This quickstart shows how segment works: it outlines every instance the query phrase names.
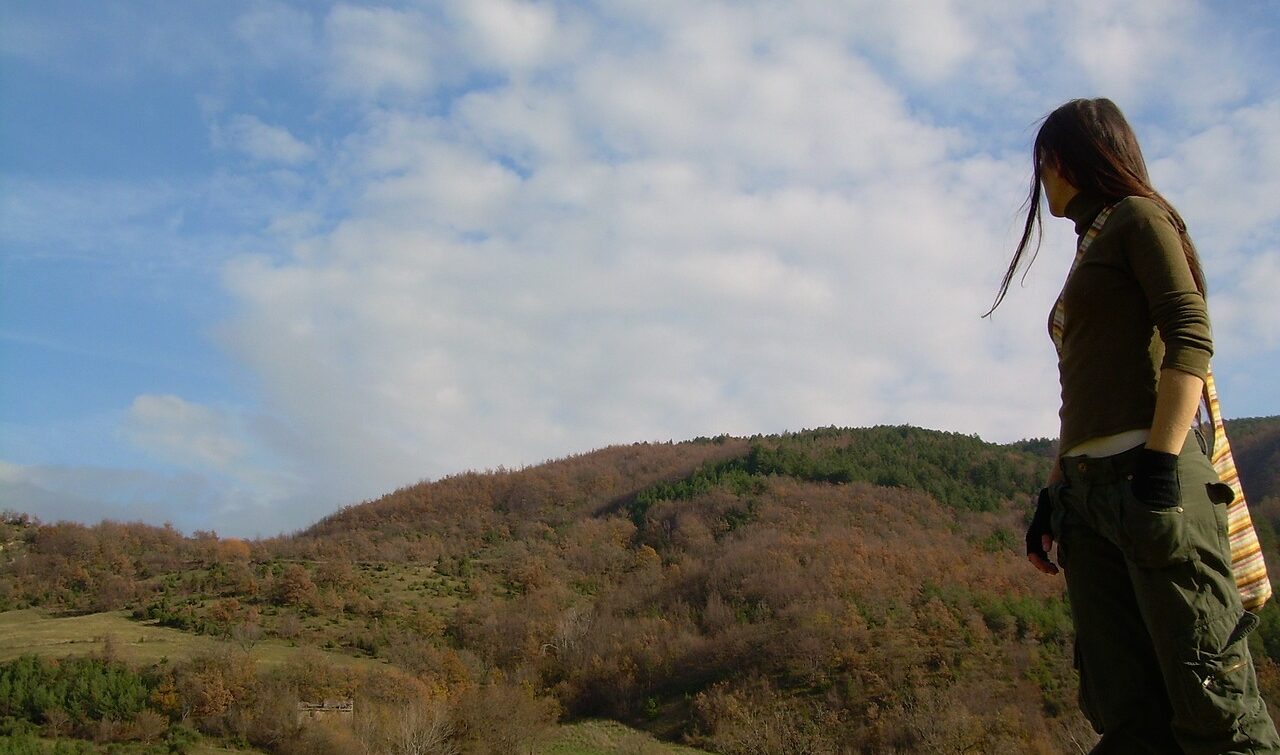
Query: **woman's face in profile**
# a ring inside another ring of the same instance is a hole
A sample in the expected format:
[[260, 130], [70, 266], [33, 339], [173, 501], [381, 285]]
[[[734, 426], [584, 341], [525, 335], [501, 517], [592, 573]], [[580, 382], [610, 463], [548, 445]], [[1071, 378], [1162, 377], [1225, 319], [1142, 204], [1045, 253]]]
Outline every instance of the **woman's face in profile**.
[[1050, 213], [1056, 217], [1064, 217], [1066, 204], [1076, 195], [1077, 189], [1064, 178], [1059, 171], [1055, 161], [1049, 158], [1041, 158], [1040, 164], [1041, 182], [1044, 189]]

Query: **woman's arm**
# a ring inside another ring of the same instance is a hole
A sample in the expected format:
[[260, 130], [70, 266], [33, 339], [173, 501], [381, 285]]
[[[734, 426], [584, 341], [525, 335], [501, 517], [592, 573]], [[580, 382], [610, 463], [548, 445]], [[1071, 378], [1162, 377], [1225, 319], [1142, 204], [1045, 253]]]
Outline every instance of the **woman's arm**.
[[1204, 383], [1200, 377], [1175, 368], [1165, 368], [1161, 370], [1157, 391], [1156, 406], [1150, 436], [1145, 446], [1150, 450], [1177, 455], [1181, 450], [1198, 409]]
[[1134, 217], [1126, 230], [1126, 246], [1134, 274], [1146, 300], [1149, 314], [1164, 344], [1165, 352], [1160, 371], [1150, 437], [1145, 445], [1149, 451], [1176, 455], [1180, 452], [1197, 411], [1213, 347], [1206, 302], [1188, 263], [1182, 235], [1170, 215], [1149, 201], [1134, 198], [1129, 205]]
[[1203, 383], [1201, 377], [1172, 368], [1164, 368], [1161, 373], [1151, 434], [1144, 449], [1140, 453], [1131, 482], [1133, 492], [1138, 499], [1151, 506], [1174, 507], [1179, 505], [1181, 495], [1177, 469], [1180, 452], [1198, 405]]

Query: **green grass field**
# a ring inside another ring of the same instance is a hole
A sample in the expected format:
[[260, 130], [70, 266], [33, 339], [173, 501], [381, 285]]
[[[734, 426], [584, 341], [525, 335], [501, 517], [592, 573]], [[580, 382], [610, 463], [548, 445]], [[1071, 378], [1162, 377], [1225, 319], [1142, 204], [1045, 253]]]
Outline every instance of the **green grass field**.
[[[549, 741], [537, 750], [537, 755], [709, 755], [706, 751], [661, 742], [642, 732], [632, 729], [614, 721], [590, 720], [559, 726]], [[255, 749], [235, 749], [207, 743], [194, 745], [187, 755], [268, 755], [263, 751]], [[121, 755], [129, 755], [132, 745], [113, 745]], [[41, 738], [50, 746], [59, 740]], [[106, 746], [101, 745], [96, 749], [103, 753], [107, 752]]]
[[[54, 739], [39, 737], [35, 741], [45, 748], [50, 750], [57, 745], [73, 742], [90, 751], [115, 755], [133, 755], [148, 750], [149, 746], [138, 743], [114, 743], [110, 745], [95, 745], [89, 742], [80, 740]], [[236, 749], [201, 743], [193, 746], [187, 751], [187, 755], [268, 755], [268, 753], [255, 749]], [[0, 753], [9, 752], [13, 741], [6, 737], [0, 737]]]
[[[227, 648], [228, 642], [134, 620], [122, 611], [65, 617], [49, 616], [35, 608], [0, 613], [0, 663], [29, 653], [47, 657], [61, 657], [102, 652], [108, 636], [112, 636], [116, 654], [121, 660], [142, 665], [155, 663], [166, 657], [175, 660]], [[704, 751], [661, 742], [648, 734], [613, 721], [589, 720], [559, 726], [539, 752], [543, 755], [706, 755]], [[383, 661], [351, 657], [343, 654], [292, 646], [277, 640], [263, 640], [254, 645], [251, 652], [257, 662], [268, 667], [288, 663], [304, 652], [320, 652], [337, 665], [357, 666], [380, 665]], [[191, 749], [191, 755], [252, 755], [260, 751], [230, 749], [207, 743]]]
[[552, 739], [539, 750], [539, 755], [707, 755], [706, 751], [662, 742], [644, 732], [633, 729], [615, 721], [603, 720], [588, 720], [560, 726]]
[[[28, 653], [49, 657], [59, 657], [101, 652], [108, 636], [112, 637], [119, 659], [143, 665], [159, 662], [162, 658], [179, 659], [203, 653], [217, 652], [231, 646], [228, 642], [210, 636], [198, 635], [131, 619], [125, 611], [109, 612], [66, 617], [48, 616], [35, 608], [0, 613], [0, 661], [7, 661]], [[251, 648], [251, 654], [258, 663], [267, 668], [290, 662], [308, 649], [269, 638], [258, 642]], [[354, 657], [334, 652], [318, 651], [337, 666], [381, 666], [383, 661]]]

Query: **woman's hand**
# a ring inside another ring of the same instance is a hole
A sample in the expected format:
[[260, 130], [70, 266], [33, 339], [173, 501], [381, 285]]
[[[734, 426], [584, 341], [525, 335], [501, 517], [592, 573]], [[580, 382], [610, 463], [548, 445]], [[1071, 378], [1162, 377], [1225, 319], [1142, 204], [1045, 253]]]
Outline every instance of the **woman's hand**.
[[1132, 491], [1137, 499], [1150, 506], [1161, 508], [1170, 508], [1178, 506], [1180, 502], [1180, 487], [1177, 473], [1178, 455], [1144, 448], [1139, 451], [1138, 461], [1130, 483]]
[[[1027, 559], [1040, 571], [1046, 574], [1055, 575], [1059, 573], [1059, 567], [1050, 560], [1048, 553], [1054, 545], [1054, 538], [1051, 525], [1052, 504], [1047, 487], [1040, 491], [1035, 513], [1026, 533]], [[1053, 475], [1050, 476], [1050, 485], [1054, 484]], [[1059, 480], [1062, 475], [1055, 466]]]
[[1061, 457], [1056, 457], [1053, 466], [1047, 481], [1047, 487], [1066, 481], [1061, 462]]

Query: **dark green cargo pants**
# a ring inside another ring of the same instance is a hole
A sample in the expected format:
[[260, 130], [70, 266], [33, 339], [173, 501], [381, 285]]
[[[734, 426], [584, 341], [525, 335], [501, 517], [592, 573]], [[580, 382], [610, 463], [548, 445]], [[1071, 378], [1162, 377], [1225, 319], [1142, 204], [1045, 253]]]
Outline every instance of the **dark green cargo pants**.
[[1260, 695], [1246, 637], [1258, 622], [1255, 615], [1243, 610], [1232, 576], [1226, 530], [1226, 505], [1232, 493], [1222, 485], [1203, 451], [1203, 441], [1192, 432], [1178, 459], [1181, 506], [1155, 509], [1137, 500], [1129, 487], [1137, 450], [1103, 458], [1069, 457], [1062, 460], [1065, 482], [1053, 487], [1054, 521], [1076, 632], [1075, 651], [1080, 677], [1080, 706], [1102, 738], [1094, 753], [1280, 753], [1280, 739]]

